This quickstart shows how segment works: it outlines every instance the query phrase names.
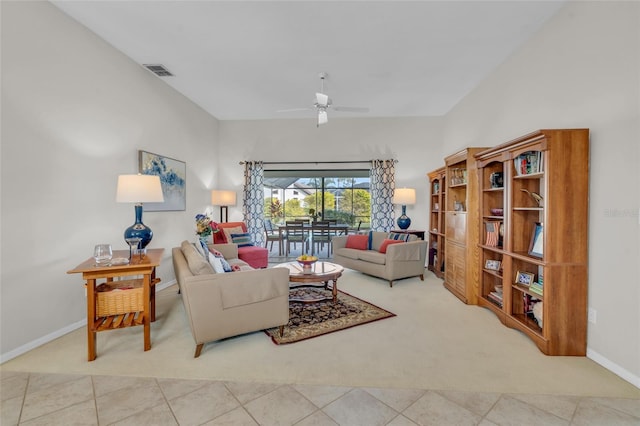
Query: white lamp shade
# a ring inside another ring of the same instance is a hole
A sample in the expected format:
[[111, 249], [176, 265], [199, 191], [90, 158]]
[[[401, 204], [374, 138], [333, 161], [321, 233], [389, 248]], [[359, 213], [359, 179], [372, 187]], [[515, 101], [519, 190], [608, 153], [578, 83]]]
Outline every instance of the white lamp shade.
[[411, 188], [395, 188], [392, 200], [392, 204], [405, 205], [412, 205], [416, 203], [416, 196], [415, 189]]
[[218, 190], [213, 190], [211, 194], [211, 201], [212, 205], [223, 206], [236, 206], [236, 192], [232, 191]]
[[164, 201], [161, 184], [159, 176], [138, 174], [136, 175], [122, 175], [118, 176], [116, 201], [122, 203], [162, 202]]

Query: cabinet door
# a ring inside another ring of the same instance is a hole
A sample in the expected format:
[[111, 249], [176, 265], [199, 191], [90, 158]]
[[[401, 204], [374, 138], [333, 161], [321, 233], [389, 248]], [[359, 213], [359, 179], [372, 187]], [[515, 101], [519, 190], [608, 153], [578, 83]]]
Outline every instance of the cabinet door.
[[457, 292], [464, 297], [466, 293], [466, 252], [465, 247], [457, 244], [449, 243], [446, 249], [446, 280], [449, 285]]
[[464, 245], [466, 242], [466, 213], [462, 212], [446, 212], [446, 236], [447, 240], [459, 243]]

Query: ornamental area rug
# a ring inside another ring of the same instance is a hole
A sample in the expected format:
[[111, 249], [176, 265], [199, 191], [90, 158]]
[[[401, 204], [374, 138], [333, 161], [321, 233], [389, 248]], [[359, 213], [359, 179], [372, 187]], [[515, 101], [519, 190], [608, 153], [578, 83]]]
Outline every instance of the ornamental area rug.
[[[326, 334], [379, 320], [396, 316], [392, 313], [358, 298], [338, 290], [337, 302], [333, 303], [331, 291], [320, 288], [299, 288], [290, 290], [290, 316], [289, 323], [285, 326], [283, 336], [280, 337], [278, 326], [264, 331], [277, 345], [297, 342]], [[329, 300], [302, 302], [299, 300], [316, 300], [323, 297]]]

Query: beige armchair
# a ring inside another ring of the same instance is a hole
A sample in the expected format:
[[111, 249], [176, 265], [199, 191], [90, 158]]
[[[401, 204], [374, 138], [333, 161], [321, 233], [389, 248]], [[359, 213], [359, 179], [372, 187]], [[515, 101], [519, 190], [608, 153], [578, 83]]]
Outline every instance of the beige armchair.
[[[189, 324], [196, 344], [195, 357], [199, 357], [205, 343], [246, 333], [279, 326], [281, 335], [289, 319], [289, 283], [288, 270], [283, 268], [259, 269], [254, 270], [244, 265], [241, 271], [222, 273], [216, 273], [201, 263], [204, 259], [191, 244], [181, 245], [172, 249], [173, 264]], [[235, 245], [229, 244], [224, 247], [213, 245], [222, 251], [229, 263], [240, 264], [245, 262], [232, 257]], [[191, 246], [199, 260], [193, 254], [186, 246]]]

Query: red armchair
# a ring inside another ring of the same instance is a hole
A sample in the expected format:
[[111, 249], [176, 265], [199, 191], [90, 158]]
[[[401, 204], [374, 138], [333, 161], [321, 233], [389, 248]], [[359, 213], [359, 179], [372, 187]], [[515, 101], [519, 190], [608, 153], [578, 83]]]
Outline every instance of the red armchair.
[[[238, 258], [248, 263], [252, 267], [256, 269], [268, 267], [268, 249], [254, 245], [250, 246], [238, 247]], [[224, 223], [218, 223], [217, 225], [220, 231], [213, 234], [213, 240], [214, 244], [225, 244], [232, 243], [229, 235], [235, 232], [230, 232], [233, 228], [242, 229], [242, 233], [247, 233], [247, 228], [245, 222], [226, 222]]]

